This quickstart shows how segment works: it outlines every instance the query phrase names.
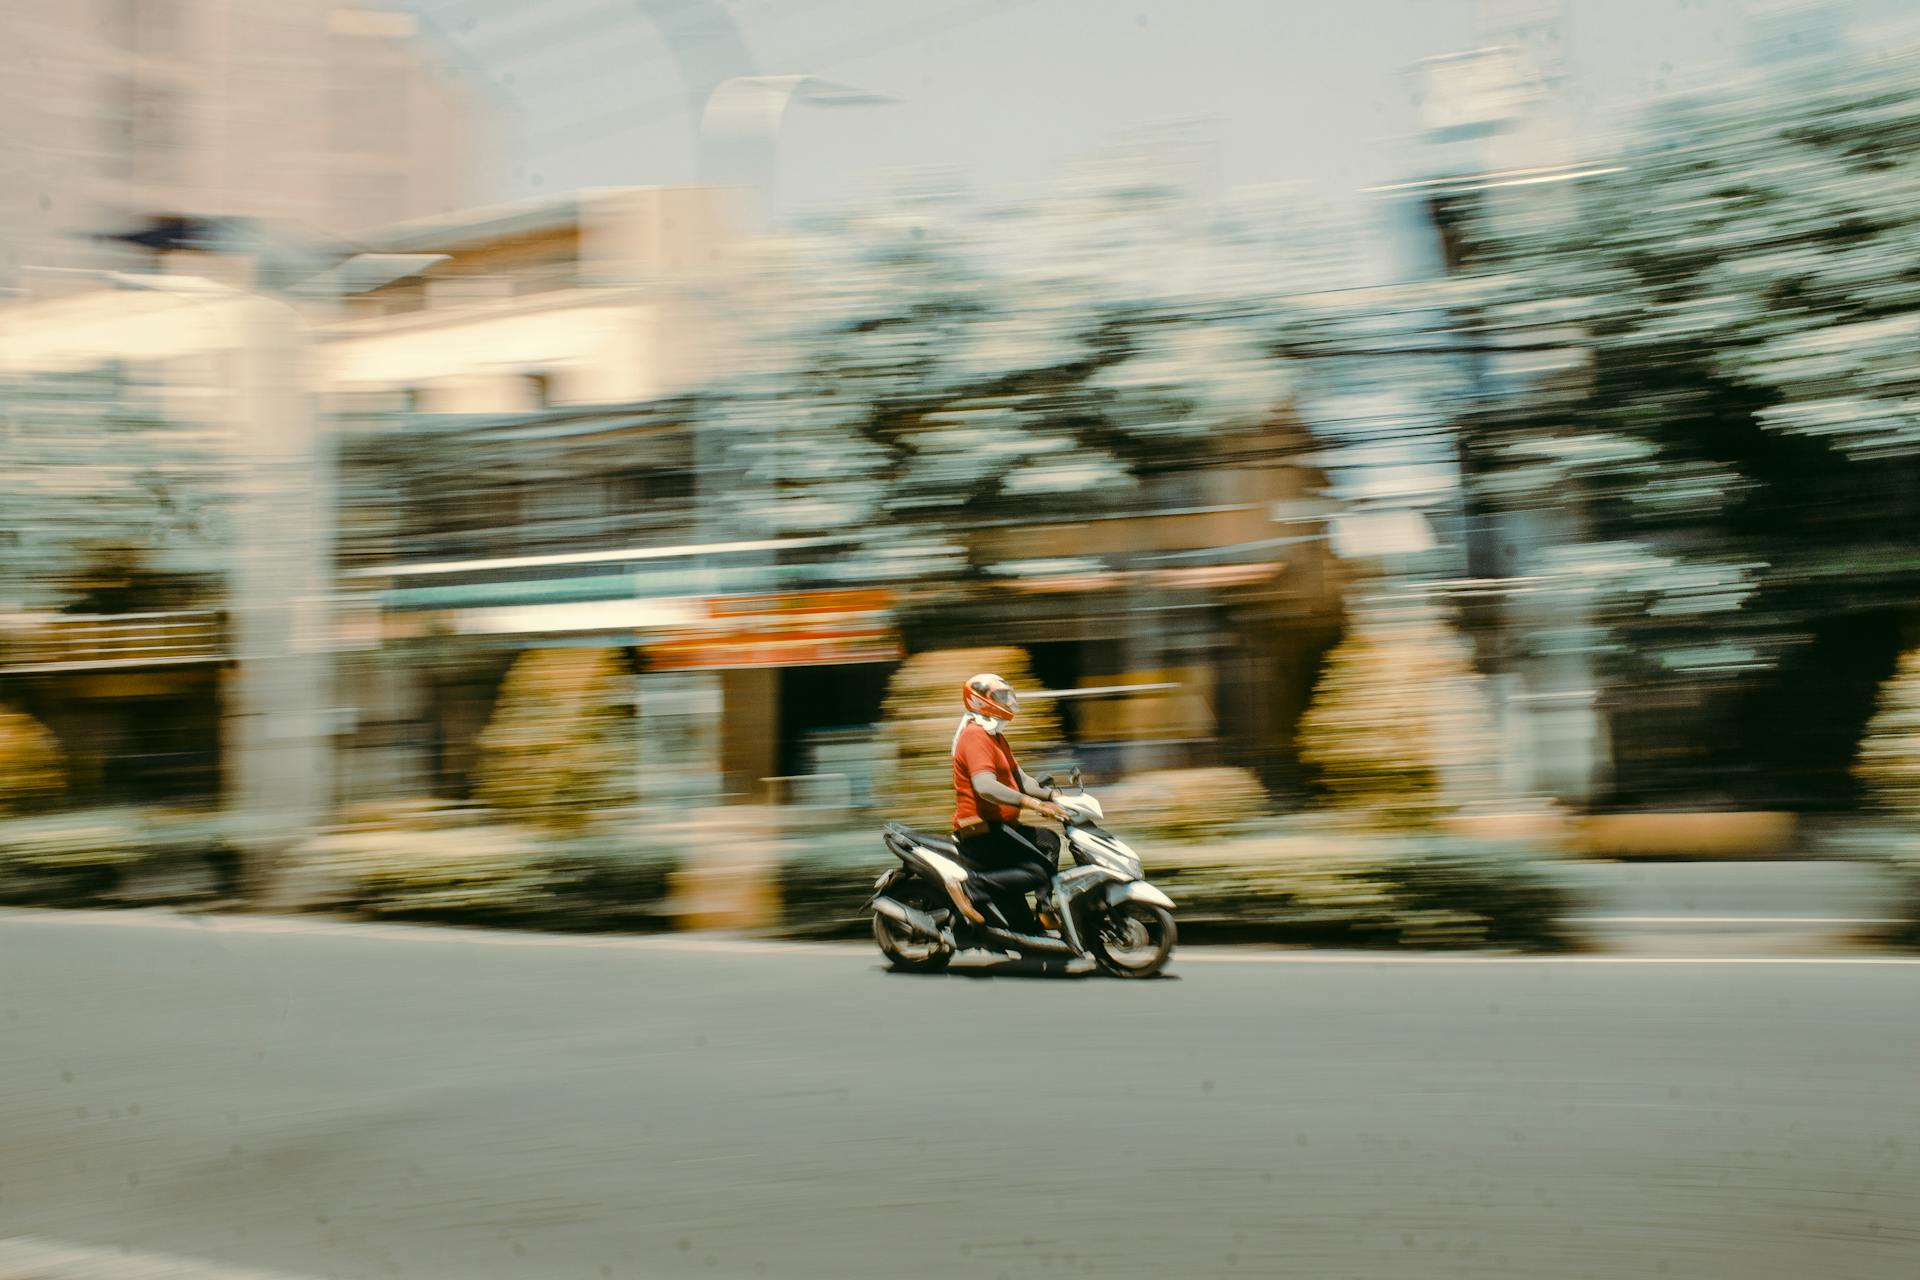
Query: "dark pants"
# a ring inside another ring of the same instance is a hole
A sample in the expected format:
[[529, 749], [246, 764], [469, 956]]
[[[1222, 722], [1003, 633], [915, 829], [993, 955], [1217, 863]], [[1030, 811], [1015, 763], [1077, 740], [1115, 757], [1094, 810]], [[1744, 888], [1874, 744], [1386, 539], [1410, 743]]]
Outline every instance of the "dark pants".
[[1049, 884], [1056, 868], [1055, 842], [1048, 833], [1015, 823], [993, 825], [983, 834], [958, 838], [958, 850], [969, 868], [972, 881], [983, 888], [1016, 932], [1035, 933], [1039, 927], [1024, 895]]

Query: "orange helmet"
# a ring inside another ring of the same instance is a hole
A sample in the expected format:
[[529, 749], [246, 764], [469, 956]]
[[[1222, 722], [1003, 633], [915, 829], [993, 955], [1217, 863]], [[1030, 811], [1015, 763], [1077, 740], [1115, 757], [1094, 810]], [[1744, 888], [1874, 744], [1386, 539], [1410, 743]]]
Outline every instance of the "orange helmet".
[[969, 678], [963, 686], [963, 706], [968, 712], [1000, 721], [1012, 721], [1018, 712], [1018, 698], [1010, 684], [998, 675], [983, 673]]

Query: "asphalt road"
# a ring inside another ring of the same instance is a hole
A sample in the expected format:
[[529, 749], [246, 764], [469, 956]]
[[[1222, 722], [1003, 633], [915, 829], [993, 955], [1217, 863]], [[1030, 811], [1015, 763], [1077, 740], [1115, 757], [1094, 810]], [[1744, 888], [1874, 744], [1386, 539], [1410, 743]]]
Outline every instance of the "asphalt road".
[[497, 941], [437, 933], [311, 931], [0, 915], [0, 1234], [140, 1254], [161, 1253], [307, 1275], [473, 1277], [1215, 1277], [1695, 1277], [1892, 1280], [1920, 1274], [1920, 967], [1910, 963], [1354, 962], [1342, 957], [1176, 958], [1175, 981], [892, 976], [860, 949]]
[[1567, 862], [1554, 868], [1579, 903], [1571, 922], [1591, 944], [1614, 954], [1785, 957], [1836, 955], [1872, 949], [1872, 936], [1885, 930], [1901, 910], [1901, 889], [1885, 868], [1868, 862], [1828, 859], [1770, 861], [1630, 862]]

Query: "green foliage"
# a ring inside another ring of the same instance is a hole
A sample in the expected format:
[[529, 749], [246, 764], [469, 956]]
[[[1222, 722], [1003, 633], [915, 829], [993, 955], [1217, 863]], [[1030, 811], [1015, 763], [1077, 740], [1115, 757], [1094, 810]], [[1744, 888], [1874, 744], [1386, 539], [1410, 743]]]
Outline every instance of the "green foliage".
[[517, 660], [502, 685], [491, 722], [482, 735], [477, 793], [486, 803], [517, 820], [553, 830], [578, 831], [605, 809], [633, 803], [638, 772], [632, 708], [632, 683], [617, 649], [530, 649]]
[[663, 922], [670, 878], [681, 859], [678, 851], [643, 845], [635, 832], [604, 829], [562, 837], [539, 829], [478, 822], [474, 813], [424, 816], [401, 825], [367, 826], [335, 831], [310, 842], [301, 855], [323, 885], [327, 904], [373, 917], [578, 931], [658, 928]]
[[[1764, 786], [1791, 755], [1752, 725], [1788, 714], [1825, 742], [1858, 732], [1856, 699], [1811, 696], [1786, 711], [1754, 712], [1783, 669], [1826, 671], [1841, 661], [1824, 652], [1837, 617], [1906, 611], [1920, 586], [1920, 526], [1912, 520], [1912, 495], [1920, 489], [1920, 416], [1914, 412], [1914, 341], [1920, 333], [1920, 275], [1910, 269], [1920, 245], [1920, 56], [1913, 53], [1807, 60], [1662, 103], [1645, 116], [1613, 170], [1555, 198], [1523, 185], [1496, 190], [1470, 222], [1471, 272], [1453, 299], [1455, 315], [1505, 343], [1560, 345], [1564, 360], [1492, 361], [1493, 405], [1464, 424], [1488, 502], [1572, 520], [1573, 535], [1520, 550], [1536, 617], [1587, 615], [1597, 627], [1583, 636], [1536, 633], [1521, 642], [1546, 649], [1584, 645], [1614, 691], [1622, 787], [1628, 795], [1726, 785], [1741, 770]], [[1675, 758], [1718, 740], [1716, 772], [1682, 778]]]
[[790, 840], [784, 844], [778, 870], [780, 898], [779, 932], [784, 936], [799, 938], [825, 938], [870, 936], [870, 918], [861, 908], [880, 874], [898, 863], [873, 830], [859, 830], [811, 840]]
[[[992, 672], [1008, 680], [1017, 692], [1027, 694], [1038, 687], [1025, 651], [1011, 647], [929, 651], [907, 659], [891, 678], [883, 707], [883, 732], [895, 751], [892, 775], [884, 797], [888, 813], [898, 820], [924, 825], [930, 831], [946, 831], [950, 825], [954, 806], [952, 742], [962, 714], [961, 693], [964, 680], [977, 673]], [[1029, 771], [1061, 739], [1060, 721], [1050, 702], [1028, 698], [1006, 735], [1015, 755]]]
[[202, 902], [234, 894], [239, 864], [219, 815], [210, 812], [119, 807], [0, 819], [0, 901], [54, 907]]
[[1253, 436], [1294, 398], [1293, 376], [1264, 341], [1278, 309], [1264, 277], [1272, 245], [1256, 242], [1256, 210], [1214, 218], [1177, 162], [1157, 164], [1137, 152], [1081, 177], [1048, 200], [981, 211], [958, 192], [910, 193], [883, 206], [762, 245], [751, 272], [762, 292], [748, 309], [751, 361], [701, 399], [723, 467], [740, 481], [726, 497], [728, 526], [771, 534], [855, 534], [876, 575], [952, 579], [981, 571], [951, 534], [957, 524], [1029, 513], [1037, 502], [1055, 510], [1110, 510], [1139, 502], [1155, 476], [1200, 462], [1228, 436]]
[[[1518, 847], [1433, 837], [1392, 837], [1335, 828], [1284, 838], [1217, 839], [1145, 848], [1148, 877], [1174, 897], [1182, 939], [1194, 942], [1266, 942], [1316, 945], [1561, 950], [1577, 945], [1565, 920], [1574, 907], [1569, 892], [1537, 857]], [[864, 842], [857, 831], [832, 840], [788, 844], [781, 865], [781, 933], [791, 937], [861, 937], [870, 925], [861, 907], [879, 874], [895, 863], [876, 837]], [[1115, 827], [1131, 837], [1136, 829], [1117, 821]]]
[[1431, 947], [1479, 947], [1557, 950], [1575, 945], [1565, 920], [1572, 907], [1570, 894], [1542, 863], [1524, 850], [1431, 837], [1384, 839], [1351, 834], [1275, 843], [1268, 851], [1200, 846], [1178, 853], [1170, 866], [1149, 866], [1149, 875], [1176, 900], [1182, 938], [1196, 941], [1257, 941]]
[[1354, 813], [1379, 826], [1417, 829], [1431, 826], [1466, 802], [1491, 798], [1495, 783], [1495, 740], [1486, 698], [1464, 642], [1434, 610], [1411, 605], [1363, 611], [1329, 659], [1299, 729], [1302, 759], [1317, 771], [1319, 784], [1333, 809]]
[[1232, 768], [1193, 768], [1147, 772], [1130, 776], [1121, 783], [1098, 792], [1104, 807], [1125, 830], [1144, 839], [1176, 841], [1208, 839], [1262, 817], [1268, 810], [1268, 798], [1258, 779], [1250, 771]]
[[21, 712], [0, 705], [0, 814], [30, 809], [49, 803], [66, 790], [66, 778], [63, 753], [55, 736], [36, 720]]
[[1880, 807], [1908, 821], [1920, 821], [1920, 650], [1912, 650], [1903, 657], [1893, 677], [1882, 688], [1878, 706], [1861, 744], [1854, 770], [1870, 796]]
[[[0, 381], [0, 408], [9, 429], [0, 432], [0, 476], [7, 477], [10, 524], [18, 535], [0, 553], [0, 596], [35, 608], [74, 605], [102, 564], [125, 565], [137, 559], [143, 572], [171, 583], [205, 584], [217, 581], [227, 564], [231, 460], [226, 442], [205, 424], [171, 418], [153, 389], [112, 366], [74, 372], [47, 372]], [[134, 607], [178, 607], [167, 603]]]
[[120, 810], [8, 819], [0, 822], [0, 901], [45, 906], [84, 906], [109, 901], [129, 871], [144, 857], [143, 831], [137, 821]]

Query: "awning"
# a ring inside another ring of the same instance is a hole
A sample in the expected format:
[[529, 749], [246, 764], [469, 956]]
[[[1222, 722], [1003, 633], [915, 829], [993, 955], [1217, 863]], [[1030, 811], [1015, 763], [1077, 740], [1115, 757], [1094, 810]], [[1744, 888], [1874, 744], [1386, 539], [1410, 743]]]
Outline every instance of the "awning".
[[480, 635], [549, 634], [568, 632], [612, 632], [635, 633], [671, 631], [704, 620], [705, 612], [700, 601], [683, 599], [637, 600], [590, 601], [462, 610], [452, 616], [453, 629], [459, 634]]

